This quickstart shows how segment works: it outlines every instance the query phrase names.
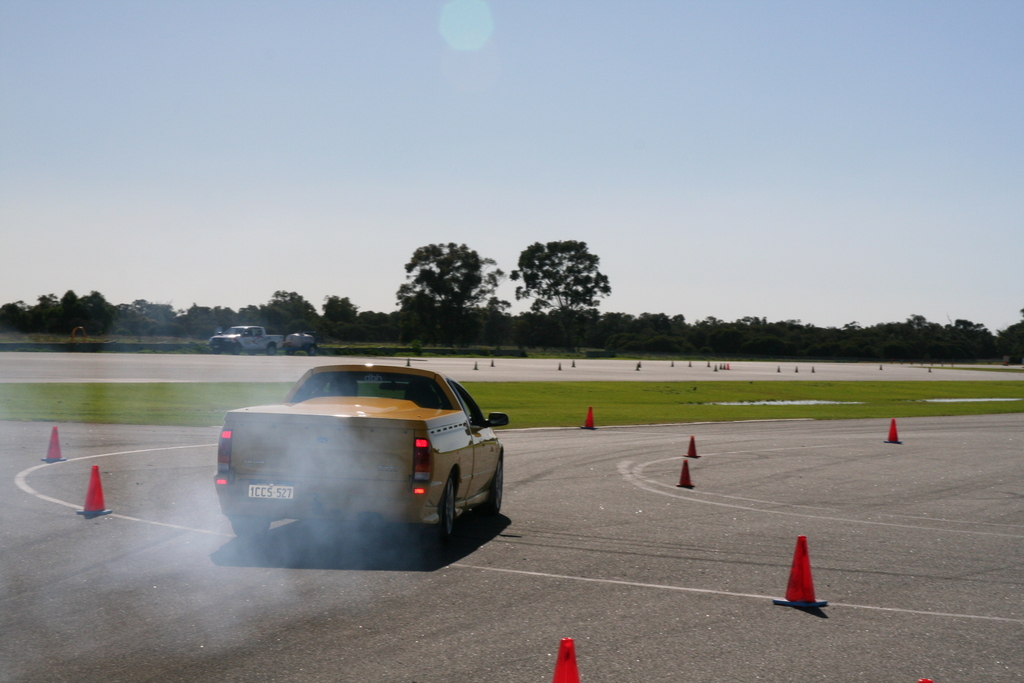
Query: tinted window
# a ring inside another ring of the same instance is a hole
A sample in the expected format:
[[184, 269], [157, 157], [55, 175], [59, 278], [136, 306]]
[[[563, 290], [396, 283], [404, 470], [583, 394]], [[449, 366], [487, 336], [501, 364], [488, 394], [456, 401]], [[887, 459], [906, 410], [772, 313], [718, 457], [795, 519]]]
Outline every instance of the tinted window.
[[292, 400], [297, 403], [313, 398], [324, 397], [373, 397], [399, 399], [411, 401], [420, 407], [443, 410], [452, 410], [451, 402], [432, 378], [396, 373], [377, 372], [369, 371], [344, 371], [316, 373], [309, 377], [296, 393]]

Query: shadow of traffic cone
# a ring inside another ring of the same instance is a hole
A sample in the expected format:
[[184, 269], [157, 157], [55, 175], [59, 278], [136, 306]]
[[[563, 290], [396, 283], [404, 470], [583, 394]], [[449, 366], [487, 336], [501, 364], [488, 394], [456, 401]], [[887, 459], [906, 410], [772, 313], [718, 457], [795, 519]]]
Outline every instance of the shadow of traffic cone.
[[580, 683], [579, 675], [577, 666], [573, 639], [569, 638], [561, 639], [552, 683]]
[[113, 511], [105, 508], [99, 469], [97, 465], [93, 465], [85, 503], [83, 510], [77, 512], [77, 514], [82, 515], [87, 519], [103, 515], [109, 514]]
[[41, 461], [48, 463], [52, 463], [66, 461], [62, 456], [59, 442], [58, 429], [56, 425], [52, 429], [47, 455], [48, 456]]
[[896, 421], [894, 417], [891, 421], [888, 438], [884, 443], [897, 444], [903, 443], [898, 439]]
[[593, 430], [597, 428], [594, 426], [593, 407], [588, 407], [587, 415], [585, 421], [585, 425], [581, 428], [584, 429]]
[[689, 443], [688, 451], [686, 455], [687, 458], [700, 458], [696, 451], [695, 441], [695, 437], [691, 435]]
[[787, 587], [785, 600], [773, 600], [773, 604], [805, 608], [826, 606], [828, 601], [816, 601], [815, 596], [809, 558], [806, 536], [800, 535], [797, 540], [789, 579]]
[[679, 481], [677, 487], [687, 488], [691, 489], [694, 488], [690, 475], [688, 465], [688, 461], [684, 458]]

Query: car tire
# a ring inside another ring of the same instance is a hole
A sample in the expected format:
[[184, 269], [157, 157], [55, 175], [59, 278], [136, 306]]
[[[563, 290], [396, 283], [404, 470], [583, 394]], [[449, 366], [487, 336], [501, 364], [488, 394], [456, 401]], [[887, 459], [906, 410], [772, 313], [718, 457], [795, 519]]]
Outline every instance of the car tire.
[[229, 518], [234, 532], [237, 537], [244, 540], [249, 540], [258, 538], [264, 535], [268, 532], [271, 521], [270, 518], [249, 516], [235, 516]]
[[487, 516], [497, 516], [500, 512], [503, 494], [503, 457], [499, 457], [497, 465], [488, 490], [488, 497], [486, 502], [477, 508], [480, 514]]
[[308, 347], [306, 351], [307, 355], [310, 356], [316, 356], [318, 351], [316, 345], [311, 345], [313, 346]]
[[276, 355], [277, 348], [275, 343], [269, 343], [266, 348], [266, 355], [271, 356]]
[[435, 536], [437, 541], [442, 544], [447, 543], [451, 537], [455, 519], [455, 476], [453, 472], [447, 480], [438, 505], [438, 512], [439, 518], [436, 528], [436, 532]]

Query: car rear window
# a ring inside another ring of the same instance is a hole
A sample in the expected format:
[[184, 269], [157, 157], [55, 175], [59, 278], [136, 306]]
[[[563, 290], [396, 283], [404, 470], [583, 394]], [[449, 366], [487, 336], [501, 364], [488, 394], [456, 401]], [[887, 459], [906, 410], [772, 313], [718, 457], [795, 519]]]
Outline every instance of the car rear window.
[[292, 399], [296, 403], [319, 397], [369, 397], [390, 398], [411, 401], [421, 407], [442, 410], [451, 410], [452, 406], [446, 395], [433, 379], [416, 375], [368, 371], [335, 371], [312, 374], [295, 394]]

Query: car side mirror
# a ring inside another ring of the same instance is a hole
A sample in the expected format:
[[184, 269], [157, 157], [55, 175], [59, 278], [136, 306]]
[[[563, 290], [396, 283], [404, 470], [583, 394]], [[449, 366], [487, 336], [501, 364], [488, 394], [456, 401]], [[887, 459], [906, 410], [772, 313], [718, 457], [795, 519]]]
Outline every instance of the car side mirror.
[[493, 412], [488, 415], [487, 422], [487, 427], [497, 427], [509, 425], [509, 420], [508, 415], [504, 413]]

